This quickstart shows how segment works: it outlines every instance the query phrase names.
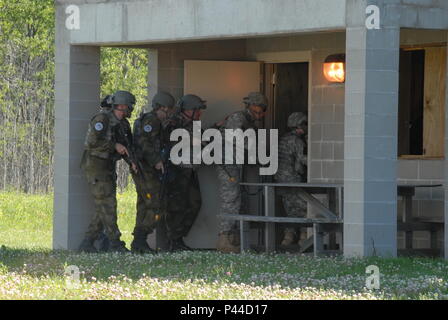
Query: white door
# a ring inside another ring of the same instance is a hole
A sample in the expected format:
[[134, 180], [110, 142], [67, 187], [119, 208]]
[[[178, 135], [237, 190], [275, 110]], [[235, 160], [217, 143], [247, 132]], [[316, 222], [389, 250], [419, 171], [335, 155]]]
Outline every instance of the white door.
[[[203, 130], [234, 112], [244, 108], [242, 100], [249, 92], [261, 90], [261, 62], [221, 61], [209, 61], [187, 60], [184, 63], [184, 94], [195, 94], [207, 101], [207, 108], [201, 117]], [[218, 191], [218, 183], [214, 166], [203, 166], [198, 170], [202, 199], [202, 208], [191, 231], [186, 239], [186, 243], [194, 248], [215, 248], [218, 234], [218, 221], [216, 216], [219, 212], [220, 202]]]

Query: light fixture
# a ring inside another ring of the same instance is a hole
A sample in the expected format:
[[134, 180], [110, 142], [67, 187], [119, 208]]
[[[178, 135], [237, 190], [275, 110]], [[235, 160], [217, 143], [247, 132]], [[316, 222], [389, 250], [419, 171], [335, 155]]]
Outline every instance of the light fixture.
[[325, 78], [330, 82], [337, 83], [341, 83], [345, 82], [345, 54], [334, 54], [329, 56], [325, 59], [323, 69]]

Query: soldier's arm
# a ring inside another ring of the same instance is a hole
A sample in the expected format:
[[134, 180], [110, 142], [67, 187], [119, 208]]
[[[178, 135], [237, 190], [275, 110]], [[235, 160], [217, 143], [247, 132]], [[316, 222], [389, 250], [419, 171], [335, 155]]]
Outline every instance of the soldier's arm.
[[100, 114], [92, 119], [90, 123], [87, 135], [86, 144], [89, 150], [95, 151], [99, 153], [107, 153], [109, 154], [115, 152], [115, 142], [111, 137], [107, 135], [109, 123], [106, 115]]
[[304, 153], [305, 147], [303, 141], [302, 141], [298, 138], [296, 138], [293, 144], [294, 155], [295, 161], [295, 170], [300, 174], [304, 173], [304, 168], [307, 164], [307, 157]]
[[149, 165], [154, 166], [161, 161], [161, 152], [160, 148], [161, 144], [160, 138], [161, 128], [161, 123], [156, 119], [152, 117], [148, 117], [142, 121], [142, 127], [140, 141], [143, 156], [145, 160]]
[[117, 147], [117, 152], [121, 154], [122, 159], [129, 165], [132, 167], [135, 166], [135, 161], [133, 153], [133, 140], [131, 127], [129, 121], [125, 118], [120, 121], [120, 126], [118, 134], [120, 137], [117, 142], [123, 145], [123, 146], [126, 150], [125, 153], [120, 153], [119, 147], [118, 149]]
[[[232, 129], [234, 130], [239, 129], [243, 130], [245, 119], [244, 115], [240, 112], [236, 112], [238, 113], [231, 114], [227, 119], [224, 125], [225, 130], [226, 129]], [[249, 144], [247, 140], [248, 139], [244, 139], [244, 149], [247, 150], [249, 149]], [[232, 144], [233, 146], [235, 142], [233, 140]], [[223, 137], [226, 139], [226, 136]]]
[[244, 121], [244, 117], [240, 112], [236, 112], [238, 113], [231, 114], [226, 120], [224, 124], [224, 128], [227, 129], [242, 129], [243, 127]]

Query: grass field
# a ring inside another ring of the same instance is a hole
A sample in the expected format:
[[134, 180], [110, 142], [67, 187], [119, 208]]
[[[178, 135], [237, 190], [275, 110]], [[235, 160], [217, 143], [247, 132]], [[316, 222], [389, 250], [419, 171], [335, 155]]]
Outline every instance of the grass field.
[[[441, 259], [404, 258], [394, 259], [347, 259], [339, 257], [317, 259], [302, 255], [278, 254], [273, 255], [259, 254], [227, 255], [211, 252], [161, 253], [157, 255], [107, 254], [80, 254], [72, 252], [51, 250], [52, 220], [52, 195], [28, 195], [12, 193], [0, 193], [0, 299], [448, 299], [448, 262]], [[134, 191], [128, 191], [119, 195], [119, 225], [128, 246], [131, 240], [131, 232], [134, 222]], [[365, 271], [368, 265], [377, 265], [380, 271], [380, 290], [370, 290], [365, 287], [367, 275]], [[81, 280], [75, 288], [64, 274], [64, 270], [71, 265], [78, 266]]]

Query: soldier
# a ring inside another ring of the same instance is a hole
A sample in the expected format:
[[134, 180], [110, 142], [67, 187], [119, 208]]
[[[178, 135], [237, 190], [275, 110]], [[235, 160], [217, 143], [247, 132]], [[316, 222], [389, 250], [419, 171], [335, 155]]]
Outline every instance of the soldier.
[[[217, 173], [220, 184], [221, 207], [220, 212], [221, 215], [230, 214], [239, 214], [241, 205], [241, 193], [240, 186], [242, 170], [242, 165], [233, 164], [229, 165], [224, 164], [216, 166]], [[264, 116], [267, 108], [267, 100], [265, 96], [258, 92], [252, 92], [242, 100], [245, 105], [245, 109], [234, 113], [227, 117], [223, 123], [218, 124], [224, 137], [225, 129], [256, 129], [260, 127], [260, 122]], [[228, 220], [222, 219], [220, 223], [220, 231], [217, 245], [217, 249], [222, 252], [228, 253], [232, 252], [236, 253], [239, 252], [240, 241], [238, 229], [235, 222]]]
[[[98, 251], [103, 252], [107, 252], [109, 248], [109, 240], [106, 235], [104, 229], [103, 225], [100, 219], [96, 222], [100, 225], [98, 225], [98, 229], [102, 229], [104, 231], [99, 234], [99, 235], [94, 244], [98, 249]], [[102, 100], [100, 106], [100, 112], [104, 112], [108, 110], [111, 110], [112, 106], [108, 101], [110, 100], [111, 95], [106, 95]]]
[[[307, 132], [307, 116], [300, 112], [294, 112], [288, 118], [287, 125], [291, 130], [281, 137], [279, 144], [279, 152], [278, 156], [279, 162], [278, 170], [275, 176], [276, 182], [289, 183], [299, 183], [306, 180], [305, 174], [306, 172], [307, 158], [305, 154], [306, 143], [303, 139]], [[293, 188], [286, 188], [279, 190], [284, 208], [288, 217], [305, 217], [307, 210], [307, 202], [299, 197]], [[299, 235], [294, 228], [285, 228], [284, 235], [281, 245], [286, 246], [293, 244], [295, 240], [299, 240]]]
[[[129, 153], [125, 141], [129, 141], [130, 125], [126, 118], [130, 116], [135, 102], [135, 96], [126, 91], [118, 91], [109, 97], [108, 104], [112, 105], [112, 109], [105, 108], [95, 115], [91, 121], [86, 135], [85, 146], [81, 167], [84, 171], [95, 203], [95, 211], [84, 239], [79, 247], [79, 251], [96, 252], [96, 248], [92, 245], [104, 229], [110, 243], [108, 251], [127, 252], [124, 242], [120, 240], [121, 235], [117, 223], [116, 177], [116, 162], [122, 158], [128, 159]], [[131, 167], [136, 170], [135, 164]]]
[[137, 208], [136, 223], [133, 234], [135, 238], [131, 244], [131, 251], [141, 253], [150, 253], [155, 251], [149, 247], [147, 240], [147, 236], [152, 233], [161, 217], [163, 213], [162, 208], [160, 189], [160, 178], [164, 173], [164, 168], [161, 155], [161, 145], [162, 123], [167, 119], [167, 115], [174, 106], [175, 102], [174, 98], [168, 93], [164, 92], [159, 92], [154, 97], [152, 101], [152, 111], [148, 113], [142, 113], [138, 119], [134, 122], [134, 145], [135, 155], [140, 164], [141, 172], [134, 173], [133, 177], [136, 187], [138, 196], [137, 201]]
[[[196, 170], [191, 161], [191, 165], [183, 164], [171, 166], [172, 181], [168, 181], [167, 190], [168, 199], [167, 206], [166, 225], [170, 251], [187, 250], [192, 250], [184, 243], [183, 239], [189, 232], [194, 223], [202, 204], [199, 182]], [[166, 128], [166, 134], [167, 140], [169, 140], [169, 133], [173, 130], [179, 128], [183, 128], [187, 130], [192, 138], [193, 132], [193, 121], [200, 120], [202, 110], [206, 108], [206, 104], [200, 97], [190, 94], [186, 94], [177, 102], [177, 111], [170, 118], [169, 124]], [[165, 141], [165, 145], [172, 144], [169, 141]]]

